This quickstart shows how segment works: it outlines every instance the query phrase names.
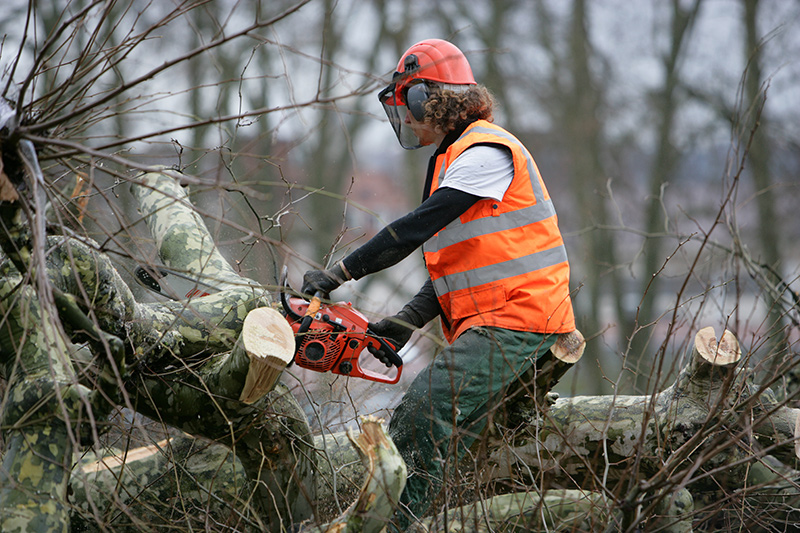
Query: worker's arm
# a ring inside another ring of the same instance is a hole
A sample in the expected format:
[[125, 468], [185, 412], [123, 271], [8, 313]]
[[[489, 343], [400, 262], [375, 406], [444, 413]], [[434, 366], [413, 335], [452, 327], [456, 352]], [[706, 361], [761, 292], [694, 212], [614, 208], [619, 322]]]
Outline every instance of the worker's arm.
[[[394, 316], [385, 318], [376, 323], [370, 323], [369, 327], [372, 333], [390, 341], [396, 352], [400, 351], [410, 339], [415, 329], [423, 327], [430, 321], [441, 314], [441, 309], [432, 282], [429, 278], [418, 293]], [[381, 346], [375, 347], [369, 346], [368, 348], [371, 353], [388, 367], [392, 366], [393, 362], [386, 350]]]
[[482, 197], [454, 189], [445, 187], [438, 189], [415, 210], [391, 223], [369, 241], [347, 256], [343, 261], [345, 269], [354, 280], [390, 267], [400, 262], [445, 226], [465, 212]]
[[482, 197], [451, 188], [441, 186], [415, 210], [391, 223], [371, 239], [328, 270], [312, 270], [305, 273], [301, 293], [312, 294], [317, 291], [328, 294], [349, 279], [358, 279], [392, 266], [400, 262], [441, 229], [465, 212]]

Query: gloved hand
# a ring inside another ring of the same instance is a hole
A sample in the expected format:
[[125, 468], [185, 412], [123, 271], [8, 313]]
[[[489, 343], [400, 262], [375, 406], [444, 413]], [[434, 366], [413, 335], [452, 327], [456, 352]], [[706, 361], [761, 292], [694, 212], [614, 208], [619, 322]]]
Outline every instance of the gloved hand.
[[[369, 328], [373, 333], [384, 338], [395, 346], [395, 351], [399, 352], [412, 336], [414, 329], [422, 327], [434, 318], [440, 314], [441, 310], [431, 281], [429, 279], [415, 297], [402, 308], [396, 315], [384, 319], [377, 323], [370, 323]], [[382, 348], [368, 347], [370, 352], [388, 367], [392, 365], [387, 355]]]
[[301, 294], [312, 295], [318, 291], [323, 294], [323, 298], [328, 298], [329, 293], [337, 288], [346, 281], [350, 279], [346, 274], [340, 263], [337, 263], [333, 268], [324, 270], [309, 270], [304, 274]]
[[[408, 341], [412, 335], [415, 328], [413, 325], [409, 324], [402, 318], [398, 315], [386, 318], [376, 323], [369, 323], [368, 327], [371, 333], [383, 338], [395, 347], [395, 352], [399, 352]], [[388, 367], [393, 366], [388, 354], [383, 347], [378, 347], [368, 346], [370, 353]]]

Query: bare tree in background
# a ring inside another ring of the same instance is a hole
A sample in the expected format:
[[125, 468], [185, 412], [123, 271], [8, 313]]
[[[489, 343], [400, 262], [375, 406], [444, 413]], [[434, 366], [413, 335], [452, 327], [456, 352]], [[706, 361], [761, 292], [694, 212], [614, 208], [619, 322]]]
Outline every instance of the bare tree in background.
[[[689, 105], [712, 107], [685, 72], [708, 2], [651, 2], [653, 27], [660, 30], [659, 85], [651, 88], [638, 128], [652, 135], [652, 145], [612, 137], [614, 60], [595, 17], [609, 7], [597, 2], [492, 2], [474, 10], [459, 3], [375, 2], [66, 1], [15, 3], [4, 20], [2, 95], [12, 111], [2, 113], [2, 283], [0, 287], [0, 402], [4, 440], [0, 442], [0, 521], [10, 529], [24, 518], [91, 530], [307, 530], [368, 531], [383, 528], [406, 475], [376, 422], [360, 420], [370, 395], [380, 392], [346, 380], [322, 381], [321, 394], [293, 366], [256, 387], [253, 332], [286, 330], [273, 299], [278, 267], [314, 264], [353, 246], [364, 232], [348, 223], [354, 204], [347, 195], [369, 159], [392, 156], [406, 174], [421, 177], [425, 160], [417, 154], [362, 152], [358, 146], [376, 131], [374, 94], [410, 42], [437, 32], [464, 45], [499, 97], [503, 117], [531, 145], [569, 231], [570, 255], [581, 284], [576, 296], [589, 342], [551, 353], [509, 398], [486, 437], [487, 448], [465, 462], [460, 480], [441, 495], [423, 524], [434, 530], [674, 531], [789, 530], [798, 523], [797, 386], [788, 377], [797, 372], [797, 295], [792, 289], [796, 258], [778, 244], [792, 230], [774, 221], [781, 199], [769, 196], [780, 185], [788, 198], [799, 192], [769, 174], [777, 152], [767, 105], [763, 55], [754, 55], [741, 90], [743, 107], [725, 110], [737, 122], [726, 170], [715, 160], [709, 173], [726, 181], [699, 212], [663, 192], [688, 155], [673, 144], [682, 134], [678, 119]], [[131, 274], [140, 265], [156, 270], [162, 265], [219, 283], [222, 292], [202, 298], [162, 299], [137, 286]], [[643, 178], [646, 191], [622, 221], [619, 199], [639, 185], [614, 166], [627, 149], [649, 163], [624, 170]], [[743, 3], [747, 54], [763, 45], [756, 20], [769, 0]], [[341, 411], [337, 424], [366, 429], [352, 441], [329, 425], [326, 411]], [[763, 258], [748, 253], [752, 212], [756, 212]], [[557, 398], [545, 394], [573, 366], [557, 388], [595, 395]], [[753, 202], [736, 202], [752, 164]], [[546, 57], [536, 78], [530, 75], [532, 57]], [[718, 293], [733, 286], [735, 312]], [[406, 187], [413, 204], [420, 191], [412, 176]], [[369, 31], [357, 32], [352, 22], [373, 21]], [[684, 218], [694, 224], [691, 233], [677, 228]], [[619, 331], [618, 342], [603, 337], [611, 327]], [[530, 111], [544, 115], [537, 132]], [[392, 285], [401, 302], [408, 287]], [[730, 318], [749, 312], [756, 323]], [[383, 475], [361, 465], [359, 453]], [[629, 236], [640, 238], [631, 257]], [[614, 357], [626, 365], [618, 377]], [[391, 403], [376, 410], [390, 416]], [[537, 20], [537, 31], [520, 21]]]
[[[777, 212], [771, 161], [774, 157], [769, 136], [773, 134], [770, 120], [762, 111], [770, 80], [765, 80], [762, 71], [762, 41], [758, 29], [758, 13], [761, 5], [758, 0], [744, 0], [743, 23], [745, 30], [744, 52], [748, 65], [744, 79], [744, 104], [748, 109], [748, 113], [744, 115], [740, 128], [744, 132], [757, 129], [759, 133], [753, 138], [748, 160], [753, 182], [758, 214], [757, 233], [760, 254], [755, 260], [760, 263], [766, 277], [782, 279], [782, 240], [779, 229], [781, 224]], [[785, 327], [786, 317], [777, 297], [766, 302], [770, 310], [765, 327], [765, 347], [777, 354], [784, 352], [788, 349], [788, 331]]]
[[[658, 321], [657, 297], [661, 292], [662, 275], [665, 267], [662, 240], [662, 235], [670, 235], [668, 214], [664, 202], [664, 188], [676, 170], [676, 156], [673, 140], [675, 133], [675, 116], [679, 106], [677, 89], [681, 66], [702, 1], [698, 0], [686, 6], [676, 0], [670, 4], [671, 24], [667, 48], [663, 57], [663, 87], [653, 96], [653, 118], [656, 134], [656, 147], [648, 177], [648, 195], [645, 201], [645, 239], [641, 252], [644, 264], [641, 275], [642, 280], [635, 293], [643, 295], [634, 315], [624, 318], [626, 336], [630, 339], [630, 357], [627, 363], [635, 373], [637, 390], [649, 390], [649, 380], [658, 380], [660, 374], [658, 366], [652, 363], [661, 359], [658, 354], [665, 346], [658, 348], [651, 341], [654, 322]], [[656, 352], [656, 359], [637, 359], [649, 349]]]

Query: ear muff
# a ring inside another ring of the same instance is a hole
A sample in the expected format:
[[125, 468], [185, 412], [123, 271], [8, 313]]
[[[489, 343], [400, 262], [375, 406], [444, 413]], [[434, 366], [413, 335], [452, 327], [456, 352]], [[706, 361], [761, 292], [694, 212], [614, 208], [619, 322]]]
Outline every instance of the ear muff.
[[426, 83], [418, 83], [408, 87], [405, 97], [407, 107], [416, 121], [420, 122], [423, 120], [425, 113], [424, 105], [432, 93]]

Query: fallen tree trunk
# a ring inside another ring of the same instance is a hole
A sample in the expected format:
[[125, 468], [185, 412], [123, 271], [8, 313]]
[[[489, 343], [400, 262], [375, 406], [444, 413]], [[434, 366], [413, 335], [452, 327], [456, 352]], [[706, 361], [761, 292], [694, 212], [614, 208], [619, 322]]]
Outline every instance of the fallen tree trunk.
[[[741, 357], [738, 341], [727, 331], [718, 344], [711, 327], [697, 333], [690, 360], [673, 385], [660, 393], [649, 396], [607, 396], [558, 399], [540, 419], [530, 413], [531, 424], [502, 431], [488, 447], [492, 450], [482, 483], [512, 480], [512, 486], [529, 485], [545, 490], [549, 487], [575, 487], [604, 494], [611, 505], [631, 511], [620, 526], [625, 529], [642, 520], [670, 493], [684, 487], [689, 488], [700, 514], [704, 506], [728, 499], [731, 491], [741, 491], [741, 496], [757, 497], [761, 488], [768, 492], [781, 485], [784, 495], [798, 501], [798, 486], [786, 480], [798, 479], [794, 449], [796, 420], [800, 411], [777, 402], [771, 392], [754, 387], [749, 369], [736, 366]], [[788, 517], [775, 517], [778, 524], [800, 519], [795, 511]]]
[[[70, 523], [67, 496], [73, 452], [80, 443], [96, 435], [97, 422], [107, 417], [111, 405], [108, 395], [115, 386], [113, 378], [125, 372], [120, 339], [101, 332], [66, 293], [48, 283], [51, 272], [44, 250], [49, 243], [44, 234], [43, 205], [39, 197], [25, 204], [28, 216], [24, 216], [19, 195], [7, 192], [16, 189], [5, 169], [0, 156], [0, 187], [6, 191], [0, 202], [0, 246], [3, 252], [0, 263], [0, 374], [7, 381], [5, 393], [0, 400], [0, 427], [4, 432], [5, 445], [0, 468], [0, 531], [65, 531]], [[88, 387], [81, 383], [72, 360], [80, 348], [70, 342], [64, 328], [81, 328], [78, 334], [104, 355], [96, 381]], [[32, 145], [18, 154], [25, 163], [36, 193], [40, 175]]]
[[[236, 273], [222, 257], [206, 227], [192, 207], [174, 175], [157, 172], [143, 175], [133, 190], [165, 264], [222, 288], [216, 294], [163, 305], [181, 305], [178, 330], [186, 338], [197, 337], [208, 345], [217, 342], [210, 357], [193, 363], [194, 353], [180, 353], [176, 359], [162, 358], [148, 363], [146, 371], [127, 383], [131, 395], [140, 400], [135, 410], [193, 435], [212, 439], [232, 448], [253, 485], [262, 520], [271, 531], [290, 526], [313, 516], [315, 496], [314, 475], [316, 460], [307, 419], [293, 396], [283, 388], [271, 392], [277, 379], [294, 354], [294, 336], [286, 320], [268, 306], [270, 300], [264, 289]], [[229, 339], [235, 332], [240, 341], [234, 346]]]
[[[295, 399], [284, 389], [267, 394], [293, 353], [294, 337], [286, 321], [270, 307], [266, 291], [218, 263], [219, 254], [205, 227], [199, 227], [190, 206], [180, 203], [178, 208], [160, 205], [158, 213], [169, 215], [172, 224], [165, 230], [169, 240], [181, 239], [182, 249], [167, 247], [191, 267], [202, 265], [201, 273], [225, 280], [226, 288], [211, 297], [181, 302], [138, 304], [107, 258], [93, 251], [91, 242], [62, 237], [48, 237], [47, 272], [43, 287], [58, 293], [69, 311], [84, 318], [64, 323], [67, 335], [92, 337], [94, 354], [101, 347], [116, 335], [126, 340], [128, 362], [135, 367], [134, 378], [124, 380], [120, 372], [107, 372], [101, 363], [99, 374], [111, 379], [109, 390], [95, 390], [90, 383], [85, 395], [105, 393], [104, 407], [118, 401], [170, 426], [224, 443], [232, 449], [247, 473], [263, 523], [276, 530], [312, 516], [314, 455], [308, 424]], [[3, 344], [3, 376], [10, 380], [9, 393], [26, 387], [25, 402], [3, 402], [4, 427], [13, 429], [36, 415], [44, 400], [63, 402], [83, 390], [74, 377], [63, 381], [58, 375], [72, 371], [70, 355], [49, 336], [41, 341], [43, 331], [60, 331], [60, 317], [37, 312], [36, 301], [44, 296], [30, 287], [22, 275], [32, 271], [29, 260], [44, 243], [28, 237], [29, 226], [15, 203], [4, 206], [3, 250], [15, 261], [7, 265], [2, 288], [10, 294], [22, 287], [32, 306], [22, 306], [12, 299], [6, 322], [22, 313], [21, 324]], [[0, 496], [0, 507], [7, 510], [24, 506], [32, 508], [24, 519], [32, 522], [52, 513], [35, 503], [28, 503], [29, 489], [15, 482], [27, 476], [17, 465], [27, 457], [48, 457], [54, 448], [65, 457], [53, 463], [61, 466], [44, 477], [38, 473], [32, 477], [43, 484], [35, 488], [35, 494], [66, 494], [71, 453], [77, 439], [66, 429], [56, 431], [57, 423], [46, 417], [47, 425], [41, 430], [62, 436], [55, 441], [35, 438], [27, 456], [12, 449], [3, 456], [10, 477]], [[68, 422], [75, 418], [73, 406], [84, 407], [95, 435], [108, 412], [77, 395], [59, 415]], [[174, 179], [158, 174], [155, 194], [161, 202], [169, 195]], [[38, 378], [40, 366], [52, 372], [51, 358], [63, 361], [64, 370]], [[33, 354], [42, 361], [38, 366], [25, 354], [29, 343]], [[234, 345], [246, 322], [253, 324], [238, 344]], [[21, 330], [19, 338], [34, 340], [21, 347], [12, 339]], [[180, 236], [183, 220], [190, 220], [191, 232]], [[68, 514], [60, 510], [61, 526], [67, 523]], [[9, 434], [8, 443], [16, 443], [15, 434]], [[119, 394], [123, 382], [128, 394]], [[16, 368], [33, 369], [21, 373]]]
[[[190, 529], [202, 529], [209, 520], [235, 530], [267, 531], [270, 526], [252, 504], [254, 487], [236, 455], [229, 448], [184, 434], [177, 434], [154, 444], [129, 450], [107, 450], [105, 455], [85, 454], [73, 471], [71, 482], [74, 500], [79, 503], [73, 509], [73, 528], [82, 531], [102, 531], [101, 526], [126, 531], [138, 531], [143, 527], [173, 527], [178, 525]], [[335, 533], [382, 531], [386, 526], [405, 484], [406, 469], [401, 457], [386, 433], [382, 420], [368, 417], [362, 420], [360, 433], [347, 432], [348, 452], [358, 463], [360, 489], [355, 491], [350, 506], [333, 514], [317, 513], [317, 517], [304, 524], [297, 524], [298, 531], [321, 531]], [[188, 508], [202, 512], [187, 513]]]
[[361, 433], [357, 436], [349, 435], [349, 440], [359, 454], [365, 470], [365, 480], [358, 497], [348, 509], [329, 524], [323, 527], [311, 526], [309, 531], [324, 531], [328, 533], [377, 533], [384, 530], [393, 514], [405, 485], [407, 472], [405, 463], [386, 432], [381, 420], [369, 417], [362, 420]]
[[[285, 323], [270, 308], [267, 294], [223, 265], [214, 271], [217, 258], [212, 238], [194, 215], [174, 177], [157, 172], [142, 178], [147, 216], [168, 265], [180, 268], [200, 268], [208, 280], [221, 280], [223, 291], [201, 298], [153, 304], [137, 303], [108, 260], [85, 243], [63, 238], [48, 241], [48, 280], [64, 295], [91, 314], [95, 353], [107, 334], [123, 337], [134, 376], [124, 381], [127, 395], [116, 400], [167, 425], [202, 439], [188, 439], [192, 450], [206, 438], [219, 442], [183, 459], [166, 443], [151, 455], [157, 467], [190, 474], [195, 483], [158, 484], [143, 459], [123, 459], [113, 468], [84, 463], [75, 470], [76, 493], [86, 496], [75, 511], [85, 522], [134, 528], [150, 520], [175, 520], [153, 501], [180, 501], [184, 509], [205, 509], [205, 519], [257, 529], [281, 530], [311, 519], [304, 527], [377, 527], [386, 521], [402, 478], [390, 452], [373, 466], [389, 465], [390, 478], [373, 475], [377, 470], [354, 465], [359, 448], [337, 436], [313, 437], [298, 403], [280, 383], [269, 391], [292, 349]], [[690, 359], [672, 387], [650, 396], [610, 396], [557, 399], [548, 406], [543, 394], [578, 358], [544, 358], [536, 365], [531, 388], [522, 387], [505, 405], [507, 412], [526, 406], [518, 418], [498, 417], [487, 443], [488, 461], [475, 468], [474, 502], [442, 509], [426, 523], [434, 531], [458, 522], [465, 532], [517, 527], [631, 530], [642, 525], [667, 531], [691, 531], [692, 522], [708, 525], [717, 510], [710, 503], [762, 505], [765, 500], [778, 506], [769, 519], [775, 524], [797, 523], [796, 445], [797, 411], [776, 400], [770, 391], [756, 388], [734, 338], [727, 332], [718, 343], [710, 328], [698, 332]], [[6, 509], [20, 494], [26, 453], [5, 452], [11, 484], [0, 494]], [[77, 440], [62, 443], [72, 427], [48, 417], [43, 429], [56, 440], [40, 440], [68, 453]], [[37, 491], [63, 500], [66, 459], [53, 461], [60, 466]], [[338, 520], [330, 521], [340, 510], [335, 497], [368, 478], [360, 500]], [[4, 377], [12, 376], [24, 353], [10, 339], [3, 342]], [[10, 264], [1, 290], [14, 291], [23, 284], [31, 302], [35, 293]], [[16, 432], [33, 411], [4, 409], [4, 423]], [[27, 457], [46, 457], [35, 440], [20, 434], [7, 441], [34, 443]], [[117, 384], [123, 375], [99, 364], [100, 372]], [[37, 502], [26, 520], [44, 520], [42, 504]], [[95, 400], [79, 393], [80, 404], [102, 413]], [[126, 511], [112, 517], [103, 509], [118, 504]], [[67, 335], [80, 336], [75, 320], [66, 324]], [[380, 451], [390, 449], [377, 433], [373, 439]], [[110, 394], [105, 388], [92, 386], [83, 392]], [[66, 341], [61, 351], [79, 359]], [[749, 528], [751, 515], [734, 517]], [[34, 345], [40, 353], [53, 347], [48, 343]], [[37, 383], [31, 373], [18, 383]], [[48, 373], [45, 383], [59, 383]], [[515, 493], [496, 496], [495, 489]], [[238, 507], [231, 514], [226, 502]]]
[[[740, 357], [733, 336], [726, 334], [718, 351], [710, 328], [698, 333], [692, 358], [673, 386], [651, 397], [596, 397], [558, 398], [538, 423], [516, 431], [514, 440], [496, 442], [486, 474], [493, 481], [509, 481], [525, 490], [500, 497], [485, 491], [484, 499], [447, 509], [423, 523], [433, 532], [458, 525], [465, 531], [483, 531], [513, 528], [594, 531], [610, 527], [614, 531], [624, 531], [646, 522], [648, 529], [670, 532], [692, 532], [692, 521], [702, 524], [713, 516], [719, 519], [719, 509], [709, 503], [742, 502], [752, 509], [769, 504], [775, 510], [768, 516], [755, 512], [730, 518], [756, 532], [758, 524], [766, 528], [797, 521], [797, 473], [767, 453], [794, 449], [794, 427], [788, 432], [789, 421], [796, 425], [797, 411], [772, 402], [769, 391], [760, 391], [756, 397], [742, 394], [747, 389], [747, 370], [736, 367]], [[316, 438], [316, 449], [326, 451], [319, 464], [329, 461], [331, 466], [319, 470], [318, 487], [327, 504], [334, 490], [340, 491], [364, 477], [364, 467], [352, 468], [356, 449], [334, 434], [324, 439]], [[760, 450], [756, 444], [742, 448], [749, 441], [736, 433], [742, 407], [751, 413], [762, 413], [762, 424], [754, 417], [750, 428], [765, 427], [768, 420], [776, 421], [768, 441], [781, 443], [768, 450]], [[638, 483], [626, 486], [638, 456], [650, 458], [639, 462]], [[515, 462], [505, 462], [506, 470], [501, 472], [499, 460], [514, 456]], [[728, 411], [717, 407], [733, 398]], [[714, 412], [729, 413], [721, 419], [709, 415]], [[530, 434], [539, 434], [540, 441], [531, 440]], [[646, 437], [636, 442], [638, 434]]]
[[139, 531], [171, 528], [189, 530], [206, 530], [209, 523], [216, 523], [234, 530], [265, 530], [266, 526], [252, 504], [253, 486], [235, 454], [227, 447], [181, 433], [177, 433], [150, 445], [125, 449], [104, 447], [102, 455], [90, 451], [81, 454], [72, 472], [70, 484], [72, 492], [71, 526], [74, 531], [92, 532], [107, 531]]
[[28, 286], [22, 286], [15, 294], [9, 294], [7, 282], [0, 289], [0, 313], [6, 317], [2, 346], [18, 345], [13, 359], [3, 353], [3, 375], [8, 377], [8, 387], [2, 402], [0, 425], [4, 431], [5, 447], [0, 468], [0, 532], [45, 531], [65, 531], [69, 523], [69, 508], [67, 494], [70, 471], [81, 419], [91, 412], [91, 391], [77, 384], [69, 359], [69, 347], [45, 310], [39, 304], [37, 294]]

